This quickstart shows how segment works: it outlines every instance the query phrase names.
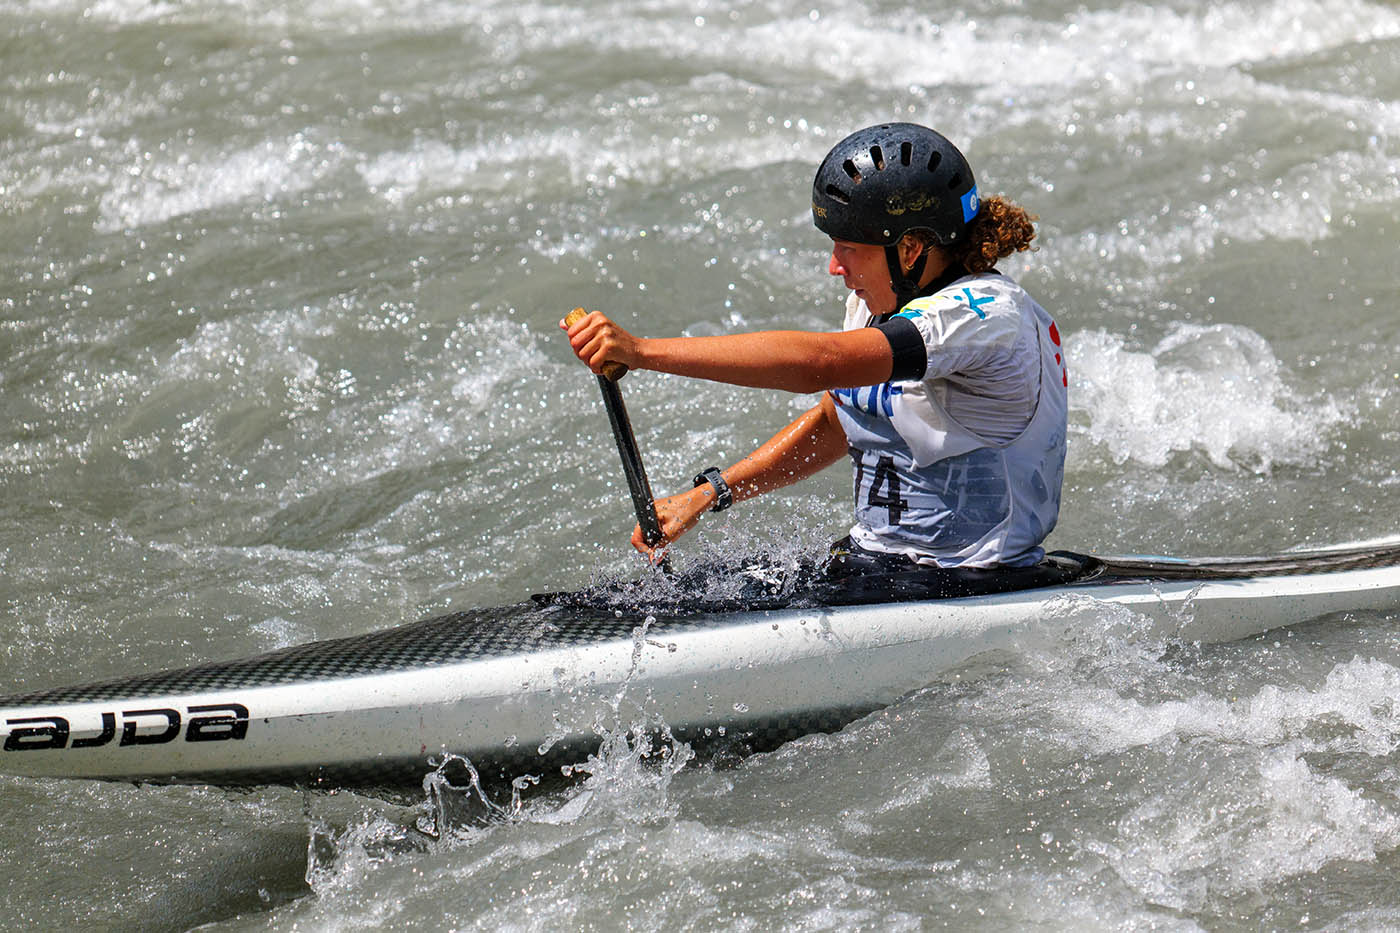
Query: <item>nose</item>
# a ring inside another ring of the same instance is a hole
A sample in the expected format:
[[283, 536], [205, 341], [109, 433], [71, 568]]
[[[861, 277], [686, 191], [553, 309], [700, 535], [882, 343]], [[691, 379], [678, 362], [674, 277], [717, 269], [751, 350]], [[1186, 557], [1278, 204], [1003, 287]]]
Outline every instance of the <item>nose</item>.
[[834, 250], [829, 261], [828, 271], [830, 275], [843, 277], [847, 275], [848, 271], [842, 263], [838, 259]]

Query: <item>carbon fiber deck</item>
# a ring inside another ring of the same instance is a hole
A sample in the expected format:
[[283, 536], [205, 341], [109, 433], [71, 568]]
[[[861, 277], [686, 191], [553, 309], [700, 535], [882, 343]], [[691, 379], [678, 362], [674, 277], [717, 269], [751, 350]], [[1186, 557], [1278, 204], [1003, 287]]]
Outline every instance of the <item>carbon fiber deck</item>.
[[[949, 572], [936, 570], [878, 574], [812, 586], [774, 585], [771, 579], [757, 574], [747, 589], [715, 601], [672, 596], [648, 602], [627, 585], [580, 593], [550, 594], [513, 606], [462, 611], [372, 633], [310, 643], [242, 659], [204, 664], [131, 677], [0, 697], [0, 706], [16, 706], [198, 693], [236, 688], [294, 684], [431, 668], [460, 662], [631, 639], [642, 619], [650, 615], [649, 637], [663, 637], [669, 632], [735, 625], [737, 612], [759, 612], [793, 606], [832, 606], [972, 596], [1049, 585], [1069, 585], [1089, 591], [1096, 586], [1128, 581], [1233, 579], [1278, 575], [1292, 575], [1400, 565], [1400, 545], [1271, 557], [1176, 560], [1153, 558], [1093, 558], [1061, 551], [1052, 556], [1052, 568], [1035, 576], [1015, 576], [996, 571]], [[715, 575], [710, 568], [676, 583], [675, 592], [703, 592], [701, 577]]]
[[[505, 607], [463, 611], [366, 634], [310, 643], [241, 659], [168, 670], [139, 676], [0, 697], [0, 707], [188, 694], [229, 689], [294, 684], [430, 668], [467, 661], [619, 640], [631, 640], [642, 619], [634, 612], [573, 608], [554, 610], [528, 603]], [[659, 617], [647, 628], [650, 638], [671, 631], [732, 624], [732, 619], [705, 615]]]
[[[469, 661], [630, 639], [649, 616], [648, 637], [663, 637], [669, 632], [735, 625], [738, 613], [755, 613], [792, 606], [914, 600], [1009, 589], [1003, 577], [983, 570], [951, 590], [947, 573], [872, 574], [855, 585], [812, 588], [810, 576], [790, 575], [786, 586], [765, 570], [746, 566], [719, 572], [709, 567], [677, 576], [663, 588], [631, 583], [575, 593], [546, 594], [512, 606], [462, 611], [367, 634], [315, 642], [241, 659], [2, 697], [0, 707], [200, 693], [230, 689], [306, 683], [430, 668]], [[728, 596], [712, 597], [714, 580], [726, 571], [739, 580]], [[1061, 582], [1063, 573], [1039, 582]]]
[[1210, 580], [1251, 578], [1265, 576], [1290, 576], [1400, 566], [1400, 545], [1380, 548], [1368, 547], [1268, 556], [1189, 559], [1172, 559], [1160, 557], [1117, 557], [1097, 559], [1103, 573], [1121, 580], [1160, 580], [1193, 579]]

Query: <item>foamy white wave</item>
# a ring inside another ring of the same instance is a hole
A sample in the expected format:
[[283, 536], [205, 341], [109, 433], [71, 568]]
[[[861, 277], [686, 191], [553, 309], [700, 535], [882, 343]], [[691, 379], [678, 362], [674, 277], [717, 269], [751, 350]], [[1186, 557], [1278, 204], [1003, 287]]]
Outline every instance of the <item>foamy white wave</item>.
[[[1060, 719], [1075, 735], [1074, 744], [1084, 743], [1097, 754], [1117, 753], [1129, 748], [1152, 745], [1173, 735], [1183, 740], [1206, 739], [1219, 743], [1269, 748], [1298, 743], [1298, 752], [1387, 756], [1400, 744], [1400, 717], [1388, 699], [1400, 686], [1400, 671], [1381, 660], [1356, 658], [1334, 667], [1316, 690], [1263, 684], [1254, 696], [1231, 701], [1203, 695], [1154, 702], [1123, 695], [1110, 688], [1084, 687], [1066, 691], [1058, 702]], [[1324, 722], [1329, 728], [1314, 737], [1313, 729]]]
[[656, 183], [671, 177], [722, 171], [740, 172], [790, 159], [806, 157], [809, 144], [795, 132], [779, 127], [755, 137], [710, 133], [703, 127], [707, 119], [676, 119], [673, 113], [650, 113], [641, 123], [627, 122], [590, 135], [577, 129], [561, 128], [530, 134], [511, 134], [459, 148], [438, 140], [419, 140], [406, 149], [387, 152], [367, 159], [356, 168], [369, 190], [393, 204], [455, 190], [492, 194], [508, 192], [515, 197], [561, 189], [585, 187], [612, 188], [629, 182]]
[[1265, 340], [1250, 329], [1231, 324], [1201, 325], [1174, 322], [1163, 340], [1146, 352], [1129, 349], [1124, 337], [1102, 330], [1080, 331], [1067, 340], [1073, 412], [1073, 428], [1119, 463], [1131, 460], [1151, 466], [1164, 466], [1174, 454], [1197, 450], [1218, 467], [1231, 470], [1242, 466], [1264, 473], [1276, 463], [1311, 463], [1325, 448], [1329, 431], [1346, 420], [1349, 412], [1341, 402], [1325, 398], [1308, 398], [1286, 384], [1282, 367]]
[[70, 15], [118, 23], [228, 20], [283, 29], [294, 25], [351, 34], [380, 30], [465, 28], [490, 38], [497, 52], [513, 56], [543, 53], [583, 42], [600, 49], [663, 51], [672, 56], [734, 60], [801, 72], [814, 70], [844, 80], [856, 77], [878, 84], [915, 85], [1057, 86], [1126, 72], [1142, 74], [1156, 65], [1219, 67], [1243, 62], [1307, 54], [1346, 43], [1371, 41], [1400, 35], [1400, 13], [1388, 6], [1354, 0], [1210, 5], [1196, 11], [1139, 3], [1042, 20], [1020, 12], [980, 15], [959, 10], [916, 15], [905, 7], [888, 12], [865, 0], [840, 0], [796, 12], [777, 5], [737, 10], [707, 5], [604, 3], [565, 6], [429, 0], [307, 0], [296, 2], [210, 0], [194, 5], [139, 0], [6, 0], [0, 7], [25, 14]]
[[320, 144], [300, 133], [283, 140], [267, 140], [261, 144], [231, 153], [179, 154], [173, 157], [128, 152], [133, 164], [129, 173], [121, 175], [100, 200], [99, 232], [112, 232], [166, 221], [175, 217], [249, 201], [271, 203], [308, 189], [341, 163], [344, 148], [338, 143]]
[[962, 11], [940, 11], [919, 17], [903, 7], [890, 15], [866, 2], [833, 2], [793, 15], [784, 9], [736, 12], [698, 6], [683, 29], [651, 8], [641, 17], [633, 4], [603, 5], [584, 14], [545, 7], [515, 8], [508, 19], [496, 14], [476, 21], [493, 23], [493, 33], [522, 32], [526, 38], [519, 53], [585, 41], [601, 49], [655, 49], [676, 57], [745, 62], [797, 74], [815, 71], [839, 80], [862, 79], [876, 85], [935, 87], [951, 84], [990, 88], [1000, 95], [1009, 87], [1055, 87], [1108, 77], [1138, 80], [1183, 64], [1212, 68], [1314, 52], [1346, 43], [1371, 41], [1400, 35], [1400, 13], [1355, 0], [1314, 3], [1297, 1], [1258, 7], [1240, 4], [1210, 6], [1200, 11], [1179, 11], [1156, 5], [1134, 4], [1044, 21], [1020, 12], [979, 15]]
[[1317, 772], [1291, 747], [1267, 752], [1251, 763], [1216, 766], [1179, 786], [1166, 788], [1119, 819], [1116, 835], [1110, 842], [1089, 841], [1085, 848], [1105, 857], [1122, 878], [1150, 902], [1181, 910], [1200, 910], [1209, 894], [1242, 894], [1293, 876], [1311, 873], [1336, 861], [1371, 861], [1400, 844], [1400, 817], [1390, 808], [1340, 780]]
[[[765, 23], [730, 34], [722, 45], [735, 58], [762, 62], [798, 73], [815, 72], [842, 81], [857, 79], [904, 88], [952, 84], [977, 86], [989, 82], [993, 73], [997, 84], [1005, 88], [1008, 79], [1020, 86], [1074, 83], [1092, 76], [1095, 63], [1078, 55], [1056, 39], [1060, 24], [1040, 23], [1018, 14], [985, 20], [960, 13], [934, 18], [909, 17], [906, 9], [886, 21], [862, 4], [843, 4], [814, 9], [808, 16]], [[981, 67], [988, 62], [1019, 62], [1014, 73]]]
[[[111, 0], [80, 13], [125, 22], [167, 15], [187, 20], [235, 15], [285, 24], [302, 19], [349, 28], [431, 21], [483, 30], [490, 58], [480, 72], [580, 43], [620, 54], [645, 48], [715, 69], [691, 81], [695, 93], [734, 102], [766, 89], [724, 73], [739, 64], [885, 85], [895, 73], [900, 91], [969, 84], [980, 89], [977, 107], [940, 115], [939, 126], [957, 138], [974, 138], [995, 123], [1047, 119], [1069, 126], [1075, 113], [1058, 88], [1088, 81], [1123, 84], [1125, 93], [1184, 62], [1214, 69], [1210, 94], [1249, 85], [1252, 79], [1221, 66], [1400, 35], [1400, 14], [1355, 2], [1272, 5], [1261, 12], [1236, 6], [1190, 13], [1137, 4], [1051, 22], [1024, 15], [887, 17], [862, 3], [837, 4], [794, 16], [782, 10], [733, 17], [700, 10], [694, 30], [675, 28], [674, 20], [617, 4], [588, 9], [407, 2], [372, 4], [357, 0], [322, 0], [299, 6], [217, 3], [178, 7]], [[610, 186], [622, 181], [656, 182], [670, 175], [746, 169], [791, 159], [810, 162], [846, 125], [761, 128], [756, 135], [697, 113], [681, 114], [653, 95], [604, 102], [617, 118], [597, 136], [569, 127], [464, 146], [425, 137], [404, 149], [356, 160], [333, 143], [316, 144], [301, 135], [227, 153], [166, 155], [132, 152], [104, 178], [97, 229], [107, 233], [237, 203], [267, 203], [309, 189], [339, 164], [353, 161], [368, 187], [391, 203], [440, 191], [549, 190], [553, 182]], [[1204, 253], [1225, 237], [1247, 240], [1273, 236], [1311, 240], [1325, 236], [1340, 201], [1373, 187], [1394, 193], [1395, 161], [1375, 150], [1295, 170], [1279, 184], [1237, 185], [1210, 202], [1129, 217], [1126, 229], [1085, 233], [1080, 248], [1098, 258], [1146, 254], [1167, 263]], [[1144, 129], [1151, 138], [1175, 138], [1208, 131], [1202, 122], [1128, 108], [1122, 126], [1106, 113], [1100, 127], [1125, 138]], [[44, 124], [109, 130], [163, 103], [125, 100], [106, 117], [75, 113]], [[1002, 99], [1036, 86], [1056, 88], [1041, 107], [1006, 110]], [[1016, 63], [1016, 69], [986, 68], [987, 62]], [[67, 171], [56, 178], [67, 185], [81, 182]], [[55, 14], [72, 7], [50, 0]]]
[[451, 388], [452, 399], [465, 404], [469, 411], [459, 411], [459, 415], [483, 411], [497, 393], [497, 386], [504, 382], [511, 384], [525, 371], [534, 366], [545, 366], [545, 358], [534, 333], [524, 326], [497, 318], [480, 318], [460, 323], [447, 341], [449, 347], [460, 350], [466, 357], [455, 368], [455, 381]]
[[273, 616], [251, 626], [250, 630], [262, 639], [267, 650], [274, 650], [289, 647], [314, 640], [315, 633], [306, 626], [277, 616]]
[[1210, 6], [1201, 11], [1179, 11], [1160, 5], [1134, 4], [1075, 14], [1057, 21], [1038, 20], [1020, 13], [983, 16], [961, 12], [910, 18], [906, 9], [884, 22], [863, 3], [824, 8], [806, 20], [780, 21], [752, 28], [734, 37], [730, 47], [757, 60], [775, 60], [790, 67], [823, 69], [839, 80], [859, 77], [877, 85], [895, 78], [899, 86], [969, 85], [990, 91], [1000, 100], [1011, 89], [1053, 87], [1059, 100], [1065, 86], [1085, 82], [1127, 85], [1162, 78], [1163, 70], [1178, 71], [1184, 66], [1221, 70], [1240, 63], [1302, 55], [1353, 42], [1375, 41], [1400, 35], [1400, 12], [1353, 0], [1326, 3], [1297, 2], [1269, 4], [1262, 8], [1237, 4]]
[[401, 203], [408, 195], [462, 187], [488, 187], [496, 191], [506, 186], [508, 179], [507, 170], [493, 172], [483, 177], [477, 176], [482, 160], [478, 151], [457, 150], [439, 141], [417, 142], [411, 150], [386, 153], [356, 167], [369, 189], [392, 203]]
[[[204, 370], [227, 370], [283, 393], [271, 404], [293, 417], [315, 405], [325, 407], [339, 396], [362, 395], [358, 403], [325, 410], [336, 434], [346, 439], [290, 475], [281, 495], [284, 504], [330, 480], [337, 485], [353, 483], [392, 469], [433, 461], [460, 452], [465, 442], [483, 432], [483, 414], [505, 421], [514, 416], [526, 425], [534, 415], [523, 403], [522, 379], [550, 366], [534, 332], [516, 322], [494, 317], [475, 317], [458, 324], [435, 351], [443, 359], [422, 363], [419, 375], [377, 388], [373, 395], [358, 392], [352, 374], [321, 364], [302, 344], [312, 336], [326, 337], [335, 317], [365, 315], [365, 310], [353, 306], [330, 311], [319, 309], [282, 312], [254, 322], [236, 321], [204, 326], [173, 361], [170, 369], [196, 381]], [[389, 317], [407, 332], [408, 353], [421, 329], [411, 306], [396, 307]], [[492, 424], [504, 438], [506, 426]]]
[[1297, 0], [1260, 7], [1243, 4], [1216, 4], [1197, 11], [1181, 11], [1158, 4], [1134, 4], [1078, 13], [1057, 21], [1038, 20], [1021, 13], [986, 15], [959, 13], [912, 17], [906, 9], [885, 21], [864, 3], [828, 4], [802, 20], [774, 21], [738, 32], [727, 45], [748, 59], [828, 71], [831, 77], [930, 87], [954, 83], [989, 88], [1001, 95], [1010, 87], [1062, 87], [1082, 81], [1138, 81], [1189, 65], [1221, 70], [1233, 64], [1304, 55], [1347, 43], [1374, 41], [1400, 35], [1400, 12], [1353, 0], [1313, 3]]
[[65, 15], [118, 23], [143, 23], [166, 18], [179, 9], [179, 4], [156, 0], [81, 0], [18, 0], [14, 2], [0, 3], [0, 11], [17, 13], [28, 16], [39, 13], [51, 16], [61, 16]]
[[1274, 3], [1261, 8], [1236, 4], [1211, 6], [1201, 11], [1179, 11], [1160, 5], [1135, 4], [1073, 14], [1062, 20], [1039, 20], [1022, 13], [980, 15], [959, 11], [911, 18], [905, 8], [885, 18], [864, 3], [825, 5], [803, 18], [779, 20], [731, 32], [724, 46], [737, 56], [801, 71], [815, 69], [839, 80], [862, 79], [873, 84], [893, 83], [900, 87], [962, 85], [988, 89], [1000, 97], [1010, 89], [1045, 87], [1058, 89], [1083, 82], [1136, 83], [1185, 66], [1218, 69], [1245, 62], [1306, 54], [1352, 42], [1372, 41], [1400, 35], [1400, 14], [1368, 3], [1340, 0], [1330, 3]]
[[[1127, 688], [1100, 685], [1104, 673], [1081, 652], [1036, 687], [1034, 707], [1050, 714], [1045, 724], [1030, 727], [1036, 739], [1093, 759], [1130, 760], [1129, 773], [1140, 767], [1141, 756], [1166, 756], [1162, 778], [1146, 782], [1133, 807], [1111, 824], [1108, 836], [1091, 833], [1076, 844], [1103, 858], [1126, 884], [1148, 902], [1188, 911], [1201, 910], [1209, 896], [1252, 892], [1291, 876], [1311, 874], [1337, 861], [1372, 861], [1400, 845], [1400, 813], [1389, 798], [1375, 796], [1311, 763], [1357, 757], [1384, 763], [1400, 744], [1400, 717], [1390, 700], [1400, 688], [1400, 670], [1381, 660], [1357, 657], [1334, 666], [1317, 686], [1259, 684], [1252, 695], [1220, 697], [1201, 692], [1160, 701], [1138, 695], [1138, 683], [1172, 681], [1178, 666], [1132, 662], [1121, 650], [1111, 672], [1132, 682]], [[1019, 713], [1028, 704], [1020, 689], [975, 714], [999, 722], [1006, 701]]]
[[[673, 57], [754, 63], [796, 74], [816, 72], [838, 80], [862, 79], [874, 85], [938, 87], [950, 84], [985, 87], [999, 95], [1009, 87], [1056, 87], [1104, 78], [1141, 80], [1168, 66], [1224, 67], [1244, 62], [1307, 54], [1351, 42], [1366, 42], [1400, 35], [1400, 13], [1371, 3], [1343, 0], [1320, 4], [1297, 0], [1262, 7], [1240, 4], [1209, 6], [1200, 11], [1179, 11], [1157, 5], [1135, 4], [1073, 15], [1060, 20], [1039, 20], [1020, 12], [979, 15], [958, 10], [911, 16], [905, 7], [888, 14], [866, 2], [832, 2], [792, 16], [785, 10], [736, 12], [693, 6], [686, 29], [649, 7], [640, 16], [634, 4], [602, 4], [590, 10], [544, 6], [476, 11], [434, 3], [403, 3], [396, 6], [490, 29], [493, 34], [520, 44], [513, 54], [545, 51], [581, 41], [603, 49], [662, 51]], [[384, 7], [355, 0], [331, 0], [314, 6], [327, 21], [348, 13], [385, 16]]]
[[991, 764], [976, 735], [965, 727], [956, 730], [931, 758], [928, 768], [913, 774], [901, 775], [897, 783], [887, 789], [886, 797], [873, 809], [874, 813], [896, 813], [903, 809], [926, 805], [932, 796], [953, 788], [960, 791], [992, 787]]
[[462, 28], [485, 45], [496, 63], [551, 53], [579, 44], [623, 54], [648, 51], [678, 60], [710, 61], [724, 69], [756, 66], [784, 73], [908, 89], [971, 85], [999, 100], [1010, 91], [1100, 82], [1135, 84], [1185, 66], [1219, 69], [1242, 63], [1304, 55], [1349, 43], [1375, 41], [1400, 35], [1400, 11], [1356, 0], [1275, 3], [1260, 7], [1235, 3], [1188, 11], [1138, 3], [1047, 20], [1019, 12], [982, 15], [960, 11], [911, 16], [906, 8], [889, 14], [859, 0], [832, 3], [795, 13], [782, 8], [735, 11], [700, 6], [687, 11], [685, 27], [677, 28], [677, 9], [607, 2], [586, 7], [417, 0], [308, 0], [299, 4], [210, 2], [194, 5], [118, 0], [38, 0], [19, 9], [123, 23], [232, 20], [249, 26], [280, 30], [298, 26], [351, 34], [409, 28], [430, 23], [433, 29]]
[[1082, 54], [1092, 57], [1108, 71], [1121, 60], [1178, 66], [1185, 64], [1214, 68], [1245, 62], [1307, 54], [1350, 42], [1375, 40], [1400, 35], [1400, 12], [1371, 3], [1346, 0], [1319, 3], [1306, 0], [1280, 3], [1204, 5], [1199, 11], [1180, 12], [1163, 5], [1132, 4], [1093, 12], [1075, 19], [1066, 30], [1066, 39]]
[[324, 309], [309, 307], [282, 311], [260, 316], [248, 316], [208, 322], [199, 326], [191, 336], [182, 340], [162, 371], [166, 378], [178, 382], [194, 383], [213, 379], [238, 378], [257, 373], [274, 375], [292, 389], [304, 389], [305, 382], [316, 379], [319, 363], [298, 347], [298, 341], [313, 337], [328, 337], [334, 330]]
[[1182, 205], [1166, 194], [1141, 203], [1112, 230], [1088, 230], [1063, 247], [1057, 246], [1066, 262], [1083, 265], [1107, 262], [1140, 261], [1151, 270], [1169, 269], [1189, 260], [1203, 259], [1226, 242], [1298, 241], [1308, 243], [1328, 238], [1341, 215], [1358, 203], [1383, 203], [1400, 201], [1400, 161], [1373, 147], [1364, 151], [1345, 151], [1292, 167], [1279, 179], [1241, 181], [1212, 199]]

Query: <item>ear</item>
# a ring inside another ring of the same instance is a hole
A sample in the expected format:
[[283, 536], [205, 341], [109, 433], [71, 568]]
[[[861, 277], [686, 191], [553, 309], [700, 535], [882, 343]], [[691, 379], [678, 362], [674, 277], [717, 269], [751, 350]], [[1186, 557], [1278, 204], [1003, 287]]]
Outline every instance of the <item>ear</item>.
[[897, 246], [902, 269], [906, 272], [912, 271], [919, 258], [924, 252], [926, 248], [923, 242], [912, 234], [905, 234], [900, 240]]

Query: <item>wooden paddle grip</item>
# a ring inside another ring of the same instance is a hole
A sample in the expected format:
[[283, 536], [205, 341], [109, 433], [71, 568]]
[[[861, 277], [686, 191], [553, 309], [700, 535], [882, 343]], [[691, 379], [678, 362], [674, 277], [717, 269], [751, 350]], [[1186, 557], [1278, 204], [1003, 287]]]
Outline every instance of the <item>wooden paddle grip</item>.
[[[612, 381], [617, 383], [628, 371], [628, 366], [617, 362], [608, 362], [602, 366], [602, 374]], [[565, 326], [570, 327], [589, 313], [583, 307], [576, 307], [564, 319]]]

